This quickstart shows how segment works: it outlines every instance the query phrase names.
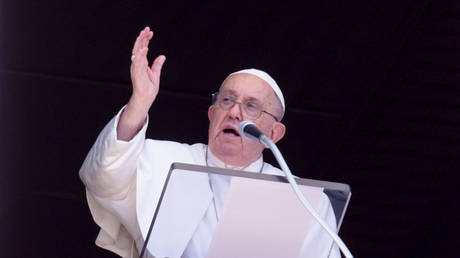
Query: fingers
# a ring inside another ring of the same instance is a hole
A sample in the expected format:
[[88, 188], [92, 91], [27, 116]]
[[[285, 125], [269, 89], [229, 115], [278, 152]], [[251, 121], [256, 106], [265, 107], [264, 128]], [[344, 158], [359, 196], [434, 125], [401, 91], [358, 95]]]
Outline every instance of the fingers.
[[151, 29], [149, 27], [145, 27], [144, 30], [141, 31], [139, 35], [136, 39], [132, 52], [132, 54], [136, 54], [135, 55], [142, 49], [146, 47], [148, 47], [149, 42], [152, 38], [153, 36], [153, 32], [149, 30]]
[[[149, 41], [153, 38], [153, 33], [148, 26], [143, 30], [142, 30], [137, 38], [133, 48], [133, 53], [134, 57], [131, 64], [130, 70], [131, 74], [131, 78], [133, 85], [134, 89], [137, 89], [137, 92], [141, 92], [145, 89], [151, 88], [152, 92], [158, 92], [158, 86], [159, 88], [161, 70], [166, 58], [164, 55], [160, 55], [155, 59], [150, 68], [147, 58]], [[144, 87], [148, 85], [151, 86]]]
[[144, 48], [140, 50], [139, 50], [132, 61], [130, 68], [131, 79], [136, 81], [144, 77], [143, 74], [143, 70], [145, 70], [145, 67], [148, 68], [148, 62], [146, 56], [147, 56], [148, 48]]
[[144, 67], [142, 66], [148, 67], [148, 62], [147, 57], [148, 49], [149, 48], [145, 47], [141, 49], [136, 53], [134, 58], [131, 64], [131, 69], [136, 69], [136, 67]]
[[146, 29], [143, 31], [147, 30], [149, 30], [144, 33], [143, 45], [141, 46], [146, 47], [148, 47], [148, 45], [150, 41], [153, 37], [153, 31], [150, 31], [150, 30], [147, 26]]
[[148, 47], [149, 42], [150, 40], [153, 36], [153, 32], [151, 31], [150, 31], [149, 27], [147, 27], [141, 32], [140, 37], [141, 35], [140, 48], [141, 49], [147, 47]]
[[136, 39], [135, 43], [132, 50], [132, 54], [136, 54], [139, 50], [141, 47], [141, 43], [143, 35], [143, 31], [141, 31], [139, 35]]

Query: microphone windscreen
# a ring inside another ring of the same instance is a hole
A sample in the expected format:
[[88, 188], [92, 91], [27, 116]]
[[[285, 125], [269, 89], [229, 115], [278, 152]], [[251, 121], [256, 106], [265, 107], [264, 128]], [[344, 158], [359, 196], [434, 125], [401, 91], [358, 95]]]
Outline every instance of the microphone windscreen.
[[253, 122], [247, 121], [242, 121], [239, 126], [239, 133], [249, 138], [259, 141], [259, 139], [262, 134], [262, 133], [256, 126]]

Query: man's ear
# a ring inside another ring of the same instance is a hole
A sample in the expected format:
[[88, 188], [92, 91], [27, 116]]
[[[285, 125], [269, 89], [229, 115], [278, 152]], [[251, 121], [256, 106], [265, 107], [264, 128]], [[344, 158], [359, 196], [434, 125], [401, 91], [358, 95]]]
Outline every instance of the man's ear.
[[271, 132], [270, 137], [274, 143], [276, 143], [284, 137], [286, 130], [286, 128], [284, 124], [280, 122], [275, 122], [275, 123], [272, 128]]
[[214, 105], [210, 105], [210, 107], [208, 109], [208, 118], [210, 122], [214, 114], [215, 109]]

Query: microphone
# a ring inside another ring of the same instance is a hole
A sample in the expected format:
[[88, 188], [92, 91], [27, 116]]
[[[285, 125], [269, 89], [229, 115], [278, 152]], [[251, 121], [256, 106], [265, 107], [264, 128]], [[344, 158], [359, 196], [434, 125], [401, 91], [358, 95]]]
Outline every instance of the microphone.
[[240, 134], [244, 136], [257, 141], [263, 144], [267, 145], [266, 141], [268, 140], [272, 140], [269, 138], [259, 130], [253, 122], [245, 120], [246, 121], [242, 121], [239, 125], [239, 130]]
[[260, 131], [253, 122], [247, 121], [242, 121], [239, 126], [239, 130], [240, 134], [246, 137], [250, 138], [259, 142], [265, 145], [270, 148], [284, 173], [285, 173], [287, 181], [289, 182], [297, 196], [301, 202], [308, 211], [320, 225], [324, 228], [347, 258], [353, 258], [352, 254], [338, 235], [335, 231], [331, 230], [328, 224], [323, 220], [310, 203], [305, 197], [298, 186], [288, 166], [281, 153], [273, 141], [267, 136]]

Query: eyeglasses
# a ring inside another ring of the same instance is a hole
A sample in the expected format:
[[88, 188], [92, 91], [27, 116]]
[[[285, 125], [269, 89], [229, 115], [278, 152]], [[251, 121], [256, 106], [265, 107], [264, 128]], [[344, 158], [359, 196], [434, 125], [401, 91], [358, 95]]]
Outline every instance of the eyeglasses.
[[264, 113], [265, 113], [273, 117], [279, 123], [279, 119], [274, 115], [264, 110], [263, 109], [262, 104], [256, 101], [252, 100], [246, 100], [242, 102], [237, 101], [233, 95], [229, 94], [220, 94], [217, 92], [212, 94], [212, 105], [218, 104], [216, 105], [223, 110], [230, 110], [235, 104], [239, 104], [242, 108], [243, 112], [247, 118], [252, 119], [257, 119]]

